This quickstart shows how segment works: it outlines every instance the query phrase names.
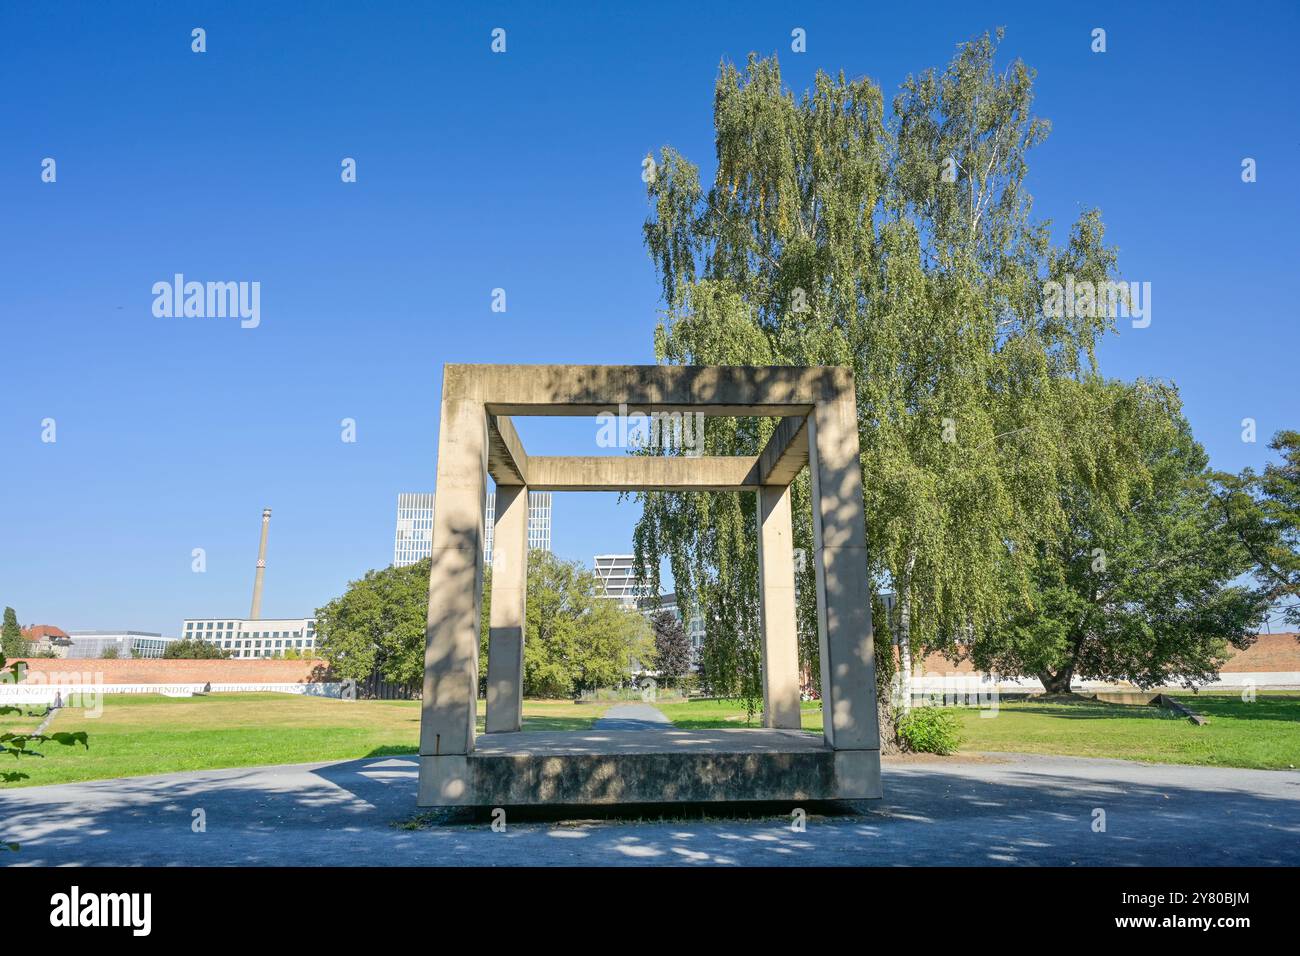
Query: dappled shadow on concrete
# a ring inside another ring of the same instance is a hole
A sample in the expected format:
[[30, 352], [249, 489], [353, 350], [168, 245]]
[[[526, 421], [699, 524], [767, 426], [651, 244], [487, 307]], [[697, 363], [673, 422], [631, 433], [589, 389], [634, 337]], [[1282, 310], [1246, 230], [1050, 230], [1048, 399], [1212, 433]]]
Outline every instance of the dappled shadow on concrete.
[[[754, 808], [747, 817], [728, 809], [689, 809], [675, 819], [670, 808], [633, 808], [631, 818], [615, 810], [603, 819], [585, 808], [574, 819], [530, 817], [507, 808], [505, 832], [496, 832], [478, 816], [447, 820], [415, 808], [416, 758], [380, 758], [328, 764], [215, 771], [0, 791], [0, 836], [24, 844], [18, 853], [0, 856], [2, 865], [90, 864], [95, 865], [935, 865], [1300, 865], [1300, 773], [1141, 765], [1109, 760], [1015, 756], [1002, 763], [950, 761], [885, 763], [885, 800], [850, 813], [809, 805], [805, 830], [793, 829], [788, 805]], [[1105, 832], [1094, 832], [1097, 809], [1105, 812]]]

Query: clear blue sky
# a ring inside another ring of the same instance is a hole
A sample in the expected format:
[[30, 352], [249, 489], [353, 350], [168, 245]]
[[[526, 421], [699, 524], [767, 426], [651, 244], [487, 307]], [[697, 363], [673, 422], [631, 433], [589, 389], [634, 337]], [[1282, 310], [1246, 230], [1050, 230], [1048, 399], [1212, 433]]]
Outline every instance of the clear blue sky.
[[[1037, 110], [1055, 129], [1031, 161], [1035, 212], [1063, 231], [1083, 207], [1101, 207], [1125, 277], [1153, 283], [1153, 325], [1114, 338], [1101, 355], [1107, 374], [1170, 377], [1181, 386], [1190, 418], [1218, 468], [1263, 465], [1271, 432], [1300, 424], [1294, 369], [1300, 349], [1295, 288], [1300, 210], [1300, 76], [1295, 3], [1262, 3], [1205, 13], [1198, 5], [913, 3], [797, 4], [500, 4], [469, 12], [449, 4], [91, 3], [4, 4], [0, 131], [0, 368], [0, 599], [28, 623], [177, 631], [184, 616], [247, 614], [261, 507], [273, 508], [264, 616], [306, 616], [364, 571], [390, 562], [396, 493], [433, 488], [440, 372], [443, 362], [650, 362], [659, 295], [640, 235], [646, 212], [640, 160], [668, 142], [712, 172], [712, 87], [720, 60], [777, 51], [789, 84], [802, 91], [817, 68], [873, 77], [890, 96], [908, 72], [946, 63], [957, 41], [1006, 25], [1003, 53], [1038, 69]], [[261, 327], [243, 331], [234, 320], [154, 318], [151, 285], [178, 272], [199, 279], [261, 282]], [[554, 549], [570, 559], [629, 549], [635, 508], [608, 495], [556, 496]], [[589, 451], [595, 428], [527, 426], [524, 433], [534, 451]], [[1258, 419], [1260, 443], [1241, 442], [1240, 420]], [[341, 158], [357, 159], [358, 183], [340, 183]], [[790, 54], [792, 28], [807, 29], [808, 53]], [[507, 29], [508, 53], [489, 52], [492, 28]], [[206, 28], [208, 52], [191, 53], [191, 28]], [[1258, 183], [1241, 183], [1240, 161], [1257, 159]], [[508, 312], [489, 311], [492, 288], [507, 289]], [[1107, 29], [1108, 52], [1090, 52], [1092, 28]], [[57, 159], [57, 183], [40, 182], [42, 158]], [[207, 573], [190, 572], [192, 548], [207, 549]], [[340, 441], [342, 418], [357, 420], [357, 443]], [[56, 419], [57, 443], [41, 442], [42, 419]]]

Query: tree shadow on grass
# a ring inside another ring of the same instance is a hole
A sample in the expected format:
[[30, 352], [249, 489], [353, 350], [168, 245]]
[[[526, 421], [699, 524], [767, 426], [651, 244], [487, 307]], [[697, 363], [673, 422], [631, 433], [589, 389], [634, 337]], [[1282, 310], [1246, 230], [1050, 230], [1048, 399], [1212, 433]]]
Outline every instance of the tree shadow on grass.
[[1078, 701], [1036, 702], [1024, 702], [1013, 709], [1007, 708], [1008, 713], [1053, 717], [1074, 720], [1120, 719], [1187, 720], [1184, 716], [1154, 705], [1134, 704], [1118, 704], [1082, 698]]

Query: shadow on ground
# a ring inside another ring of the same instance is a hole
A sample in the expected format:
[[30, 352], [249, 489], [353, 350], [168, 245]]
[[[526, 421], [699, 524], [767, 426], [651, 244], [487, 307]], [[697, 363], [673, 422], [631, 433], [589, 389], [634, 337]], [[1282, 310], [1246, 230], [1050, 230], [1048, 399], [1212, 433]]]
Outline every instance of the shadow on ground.
[[[0, 838], [21, 842], [21, 851], [0, 856], [3, 865], [609, 865], [645, 863], [687, 865], [1300, 865], [1300, 773], [1136, 764], [1112, 760], [1008, 755], [1001, 762], [941, 761], [885, 764], [885, 801], [869, 807], [810, 808], [805, 830], [792, 829], [788, 806], [757, 808], [721, 820], [703, 810], [616, 818], [583, 810], [575, 820], [564, 814], [537, 817], [507, 809], [505, 832], [496, 832], [481, 815], [465, 820], [424, 819], [415, 804], [417, 761], [411, 756], [381, 757], [337, 763], [211, 771], [0, 791]], [[1095, 832], [1096, 810], [1104, 811], [1105, 831]]]

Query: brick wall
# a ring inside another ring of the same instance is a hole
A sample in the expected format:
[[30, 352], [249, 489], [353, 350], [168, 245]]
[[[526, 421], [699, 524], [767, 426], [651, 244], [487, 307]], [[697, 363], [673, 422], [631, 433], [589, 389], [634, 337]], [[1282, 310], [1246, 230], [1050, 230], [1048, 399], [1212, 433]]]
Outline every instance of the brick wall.
[[105, 684], [179, 683], [302, 683], [327, 679], [328, 662], [320, 659], [292, 660], [254, 659], [198, 660], [134, 659], [37, 659], [28, 659], [29, 673], [81, 673], [100, 674]]
[[[1224, 673], [1281, 673], [1300, 672], [1300, 643], [1295, 632], [1278, 634], [1261, 634], [1253, 645], [1244, 651], [1230, 649], [1231, 657], [1220, 670]], [[955, 664], [941, 654], [930, 654], [923, 661], [923, 673], [936, 675], [973, 673], [974, 669], [968, 660], [963, 659]]]
[[1231, 659], [1221, 668], [1222, 672], [1300, 672], [1300, 641], [1295, 633], [1261, 634], [1252, 646], [1243, 651], [1233, 650]]

